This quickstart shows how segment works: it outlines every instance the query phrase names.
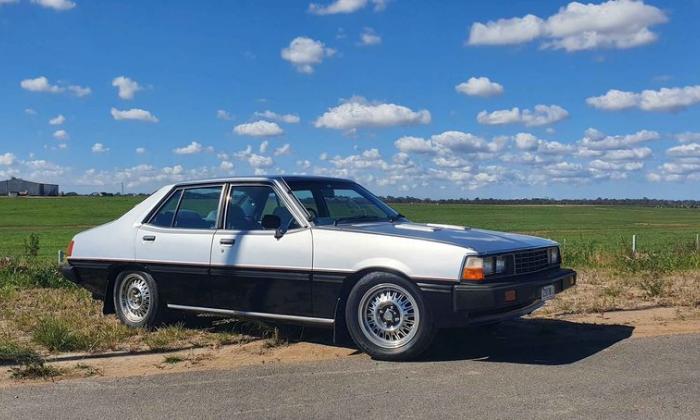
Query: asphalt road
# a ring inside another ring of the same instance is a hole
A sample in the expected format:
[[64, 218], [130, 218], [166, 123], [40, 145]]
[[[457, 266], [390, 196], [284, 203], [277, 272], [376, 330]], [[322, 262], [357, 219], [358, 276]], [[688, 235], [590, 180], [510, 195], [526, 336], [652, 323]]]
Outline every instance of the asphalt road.
[[0, 419], [91, 418], [127, 419], [146, 418], [439, 418], [641, 418], [698, 419], [700, 415], [700, 334], [649, 338], [629, 338], [630, 328], [616, 327], [591, 334], [583, 331], [574, 338], [561, 339], [544, 328], [538, 329], [531, 339], [513, 340], [507, 333], [480, 340], [441, 338], [425, 361], [406, 363], [375, 362], [361, 354], [340, 360], [298, 364], [279, 364], [256, 366], [227, 371], [195, 372], [123, 379], [95, 379], [0, 390]]

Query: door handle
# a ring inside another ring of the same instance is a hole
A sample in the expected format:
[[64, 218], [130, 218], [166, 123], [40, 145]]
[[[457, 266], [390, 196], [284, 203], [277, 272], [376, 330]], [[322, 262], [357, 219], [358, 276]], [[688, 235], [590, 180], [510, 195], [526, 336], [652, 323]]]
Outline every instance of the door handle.
[[234, 245], [235, 243], [235, 239], [231, 238], [221, 238], [219, 242], [220, 242], [221, 245], [230, 246]]
[[155, 235], [146, 235], [142, 237], [143, 241], [155, 241], [156, 237]]

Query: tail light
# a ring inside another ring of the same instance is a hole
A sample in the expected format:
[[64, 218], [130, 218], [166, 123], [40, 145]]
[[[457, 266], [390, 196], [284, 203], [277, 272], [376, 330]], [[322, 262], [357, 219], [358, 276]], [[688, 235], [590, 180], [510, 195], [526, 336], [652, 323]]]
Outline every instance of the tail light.
[[71, 240], [66, 250], [66, 257], [71, 257], [72, 255], [73, 250], [74, 246], [74, 242], [75, 241]]

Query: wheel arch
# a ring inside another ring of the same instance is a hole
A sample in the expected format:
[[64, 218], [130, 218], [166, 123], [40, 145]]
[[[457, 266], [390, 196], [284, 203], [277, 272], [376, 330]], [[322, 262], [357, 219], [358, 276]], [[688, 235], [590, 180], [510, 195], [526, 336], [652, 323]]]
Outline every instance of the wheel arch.
[[376, 273], [385, 273], [395, 275], [415, 284], [415, 282], [407, 275], [403, 272], [394, 268], [382, 266], [374, 266], [372, 267], [366, 267], [347, 276], [344, 280], [339, 294], [337, 299], [336, 308], [334, 316], [334, 325], [338, 328], [345, 329], [345, 306], [348, 296], [355, 285], [364, 277], [369, 274]]

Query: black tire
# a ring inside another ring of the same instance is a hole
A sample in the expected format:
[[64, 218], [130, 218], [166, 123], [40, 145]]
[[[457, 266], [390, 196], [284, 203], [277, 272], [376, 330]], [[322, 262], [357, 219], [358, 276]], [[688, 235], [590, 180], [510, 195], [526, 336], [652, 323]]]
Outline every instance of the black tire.
[[[349, 294], [345, 307], [345, 318], [348, 332], [359, 349], [370, 355], [373, 359], [394, 361], [415, 359], [427, 350], [436, 334], [431, 312], [425, 303], [419, 289], [412, 283], [401, 277], [390, 273], [376, 272], [365, 275], [354, 287]], [[396, 298], [396, 303], [389, 297], [392, 293]], [[390, 328], [396, 328], [395, 332], [388, 332]], [[377, 320], [382, 322], [384, 326], [377, 324]], [[406, 295], [404, 300], [399, 296]]]
[[[129, 327], [134, 328], [144, 328], [149, 329], [155, 327], [163, 318], [164, 309], [159, 296], [157, 284], [153, 278], [149, 273], [141, 271], [123, 271], [116, 276], [113, 292], [113, 299], [115, 312], [120, 321]], [[141, 302], [148, 302], [147, 307], [136, 308], [135, 305], [129, 305], [130, 300], [138, 300], [133, 294], [130, 299], [128, 296], [131, 291], [137, 289], [141, 292]]]

